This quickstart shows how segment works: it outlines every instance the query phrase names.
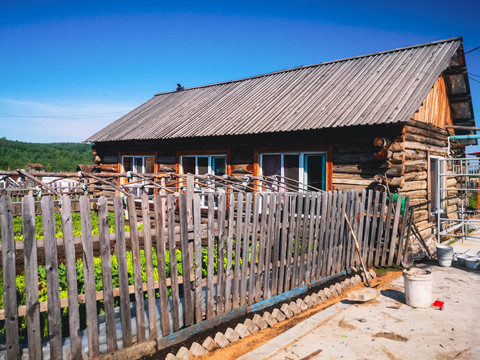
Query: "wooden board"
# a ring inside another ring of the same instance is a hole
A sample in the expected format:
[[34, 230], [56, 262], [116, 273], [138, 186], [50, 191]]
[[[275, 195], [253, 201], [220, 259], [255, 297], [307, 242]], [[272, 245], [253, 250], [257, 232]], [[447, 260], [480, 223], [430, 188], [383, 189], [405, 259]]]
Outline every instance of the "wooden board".
[[289, 205], [289, 195], [285, 192], [284, 198], [282, 220], [281, 234], [280, 247], [279, 268], [278, 285], [278, 289], [277, 293], [280, 294], [284, 292], [284, 281], [286, 268], [287, 264], [289, 269], [290, 264], [286, 262], [287, 240], [288, 225]]
[[286, 261], [287, 267], [285, 275], [284, 292], [289, 291], [291, 288], [290, 283], [291, 285], [291, 277], [294, 266], [294, 263], [292, 266], [292, 261], [293, 253], [292, 255], [293, 247], [293, 243], [295, 227], [296, 215], [296, 211], [295, 207], [296, 203], [297, 195], [296, 193], [291, 193], [289, 197], [290, 221], [289, 220], [288, 233], [287, 256]]
[[232, 287], [232, 261], [233, 245], [234, 231], [235, 201], [235, 197], [234, 193], [229, 195], [228, 225], [227, 250], [227, 262], [225, 274], [225, 311], [227, 312], [232, 309], [232, 301], [231, 297]]
[[271, 255], [273, 243], [274, 225], [275, 210], [276, 198], [276, 194], [269, 194], [269, 206], [268, 213], [267, 232], [266, 242], [265, 259], [264, 283], [263, 300], [270, 298], [271, 280], [271, 268], [272, 262]]
[[226, 201], [225, 194], [222, 190], [218, 197], [218, 220], [217, 218], [218, 226], [217, 261], [217, 297], [216, 301], [217, 309], [217, 314], [222, 314], [225, 310], [225, 280], [224, 275], [225, 243], [225, 215]]
[[175, 200], [173, 195], [169, 194], [167, 197], [168, 230], [168, 245], [170, 264], [170, 273], [171, 285], [172, 301], [173, 323], [173, 332], [178, 331], [180, 328], [179, 312], [180, 312], [179, 306], [180, 306], [179, 292], [178, 279], [178, 269], [176, 257], [176, 245], [174, 233], [175, 219]]
[[[179, 213], [180, 219], [181, 241], [182, 267], [182, 274], [189, 276], [191, 272], [190, 269], [190, 256], [188, 236], [188, 225], [189, 219], [187, 211], [187, 196], [183, 193], [179, 193]], [[190, 281], [183, 281], [184, 301], [184, 315], [183, 317], [185, 326], [189, 326], [193, 324], [193, 318], [194, 312], [191, 293], [192, 291]]]
[[377, 228], [378, 217], [378, 213], [380, 206], [379, 204], [380, 200], [380, 192], [376, 192], [375, 197], [372, 222], [371, 223], [371, 233], [369, 241], [369, 245], [368, 260], [367, 262], [368, 266], [372, 266], [374, 264], [375, 250], [375, 244]]
[[253, 214], [252, 225], [251, 244], [250, 267], [248, 287], [248, 304], [250, 305], [254, 303], [255, 295], [256, 273], [257, 268], [256, 265], [257, 258], [258, 240], [258, 223], [260, 203], [260, 194], [255, 192], [253, 202]]
[[206, 318], [209, 319], [215, 316], [214, 297], [214, 196], [211, 192], [208, 196], [208, 234], [207, 265], [207, 291]]
[[249, 253], [250, 237], [250, 227], [252, 208], [252, 193], [246, 193], [245, 212], [245, 221], [242, 240], [242, 258], [241, 271], [240, 294], [240, 306], [246, 305], [247, 301], [247, 285], [248, 265], [249, 261], [248, 257]]
[[243, 193], [239, 193], [237, 200], [237, 215], [236, 226], [235, 249], [235, 262], [234, 267], [233, 286], [232, 305], [232, 309], [239, 307], [239, 291], [240, 271], [241, 245], [242, 229], [243, 207]]
[[397, 241], [396, 242], [398, 229], [400, 219], [403, 196], [399, 195], [401, 196], [398, 196], [395, 210], [395, 214], [392, 228], [390, 245], [388, 257], [388, 266], [392, 266], [394, 258]]
[[262, 288], [264, 290], [265, 266], [265, 251], [267, 223], [267, 214], [268, 202], [269, 198], [267, 193], [262, 193], [260, 198], [262, 207], [261, 214], [260, 234], [259, 243], [258, 268], [257, 272], [256, 285], [256, 290], [255, 301], [257, 302], [261, 301]]
[[392, 226], [391, 219], [393, 210], [393, 206], [394, 202], [392, 196], [389, 196], [388, 203], [388, 208], [387, 215], [384, 222], [384, 234], [383, 241], [381, 244], [381, 250], [379, 251], [381, 255], [381, 266], [386, 266], [387, 260], [387, 252], [389, 248], [390, 240], [391, 224]]

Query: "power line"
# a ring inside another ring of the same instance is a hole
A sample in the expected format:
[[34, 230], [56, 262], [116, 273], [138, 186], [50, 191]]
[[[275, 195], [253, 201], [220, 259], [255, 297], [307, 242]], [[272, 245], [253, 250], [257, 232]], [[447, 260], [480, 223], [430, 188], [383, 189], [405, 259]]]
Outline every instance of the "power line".
[[469, 79], [476, 82], [480, 83], [480, 80], [478, 80], [469, 76]]
[[480, 46], [478, 46], [466, 52], [463, 53], [466, 54], [474, 51], [478, 49], [480, 49]]
[[114, 112], [110, 113], [87, 114], [67, 115], [32, 115], [10, 114], [5, 113], [1, 114], [0, 113], [0, 117], [21, 118], [29, 118], [52, 119], [63, 119], [67, 120], [84, 119], [94, 117], [106, 117], [117, 116], [125, 114], [125, 112]]

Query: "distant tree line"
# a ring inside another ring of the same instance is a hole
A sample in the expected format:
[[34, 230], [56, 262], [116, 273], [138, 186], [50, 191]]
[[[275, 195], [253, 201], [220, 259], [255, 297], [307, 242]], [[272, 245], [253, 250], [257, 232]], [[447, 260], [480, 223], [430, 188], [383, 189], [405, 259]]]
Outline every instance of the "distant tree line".
[[92, 147], [90, 144], [76, 143], [32, 143], [7, 140], [4, 136], [0, 140], [0, 170], [10, 170], [23, 169], [28, 170], [28, 163], [39, 163], [46, 166], [45, 171], [55, 172], [60, 171], [71, 172], [76, 170], [78, 164], [92, 164]]

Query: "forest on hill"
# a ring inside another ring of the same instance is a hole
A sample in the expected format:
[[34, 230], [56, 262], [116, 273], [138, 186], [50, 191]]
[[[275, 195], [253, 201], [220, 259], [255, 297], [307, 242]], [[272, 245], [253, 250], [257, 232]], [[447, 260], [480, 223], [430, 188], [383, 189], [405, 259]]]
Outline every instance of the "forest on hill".
[[28, 163], [38, 163], [46, 166], [45, 171], [59, 172], [60, 171], [71, 172], [76, 170], [78, 164], [92, 164], [92, 145], [80, 143], [32, 143], [8, 140], [4, 136], [0, 140], [0, 170], [10, 170], [23, 169], [28, 170]]

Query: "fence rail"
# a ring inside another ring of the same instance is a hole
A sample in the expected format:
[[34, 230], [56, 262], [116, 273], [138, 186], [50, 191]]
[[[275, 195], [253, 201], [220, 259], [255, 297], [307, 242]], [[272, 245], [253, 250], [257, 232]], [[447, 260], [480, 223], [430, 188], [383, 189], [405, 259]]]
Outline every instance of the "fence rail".
[[[88, 355], [93, 357], [141, 342], [156, 340], [161, 347], [176, 342], [178, 332], [182, 329], [208, 322], [219, 316], [317, 281], [360, 264], [351, 233], [345, 222], [345, 213], [351, 223], [367, 265], [390, 266], [399, 264], [408, 227], [408, 199], [368, 191], [271, 193], [227, 193], [156, 195], [152, 198], [144, 194], [141, 199], [141, 211], [143, 222], [143, 230], [138, 230], [137, 206], [133, 196], [127, 197], [127, 207], [121, 197], [98, 198], [98, 234], [93, 236], [89, 197], [81, 196], [78, 201], [82, 236], [73, 237], [72, 200], [66, 196], [61, 199], [61, 227], [63, 238], [56, 238], [53, 198], [45, 196], [41, 201], [44, 240], [36, 239], [34, 201], [30, 194], [21, 201], [23, 242], [14, 241], [12, 203], [10, 195], [0, 198], [1, 244], [4, 300], [4, 308], [0, 310], [0, 319], [5, 325], [7, 359], [17, 359], [20, 353], [19, 324], [26, 315], [28, 351], [31, 358], [38, 358], [49, 348], [52, 360], [67, 357], [69, 351], [74, 359], [82, 354], [82, 333], [88, 340]], [[16, 279], [20, 274], [17, 257], [23, 252], [24, 263], [25, 297], [22, 304], [17, 303]], [[45, 264], [48, 301], [40, 301], [38, 268], [39, 263]], [[48, 316], [49, 347], [41, 341], [42, 313]], [[61, 298], [59, 276], [66, 276], [68, 297]], [[108, 208], [113, 209], [115, 223], [113, 231], [108, 224]], [[62, 335], [70, 337], [70, 348], [62, 347]], [[61, 308], [68, 308], [68, 319], [62, 317]], [[81, 269], [77, 269], [79, 253], [82, 259]], [[99, 325], [100, 306], [104, 324]], [[125, 232], [125, 220], [131, 228]]]

